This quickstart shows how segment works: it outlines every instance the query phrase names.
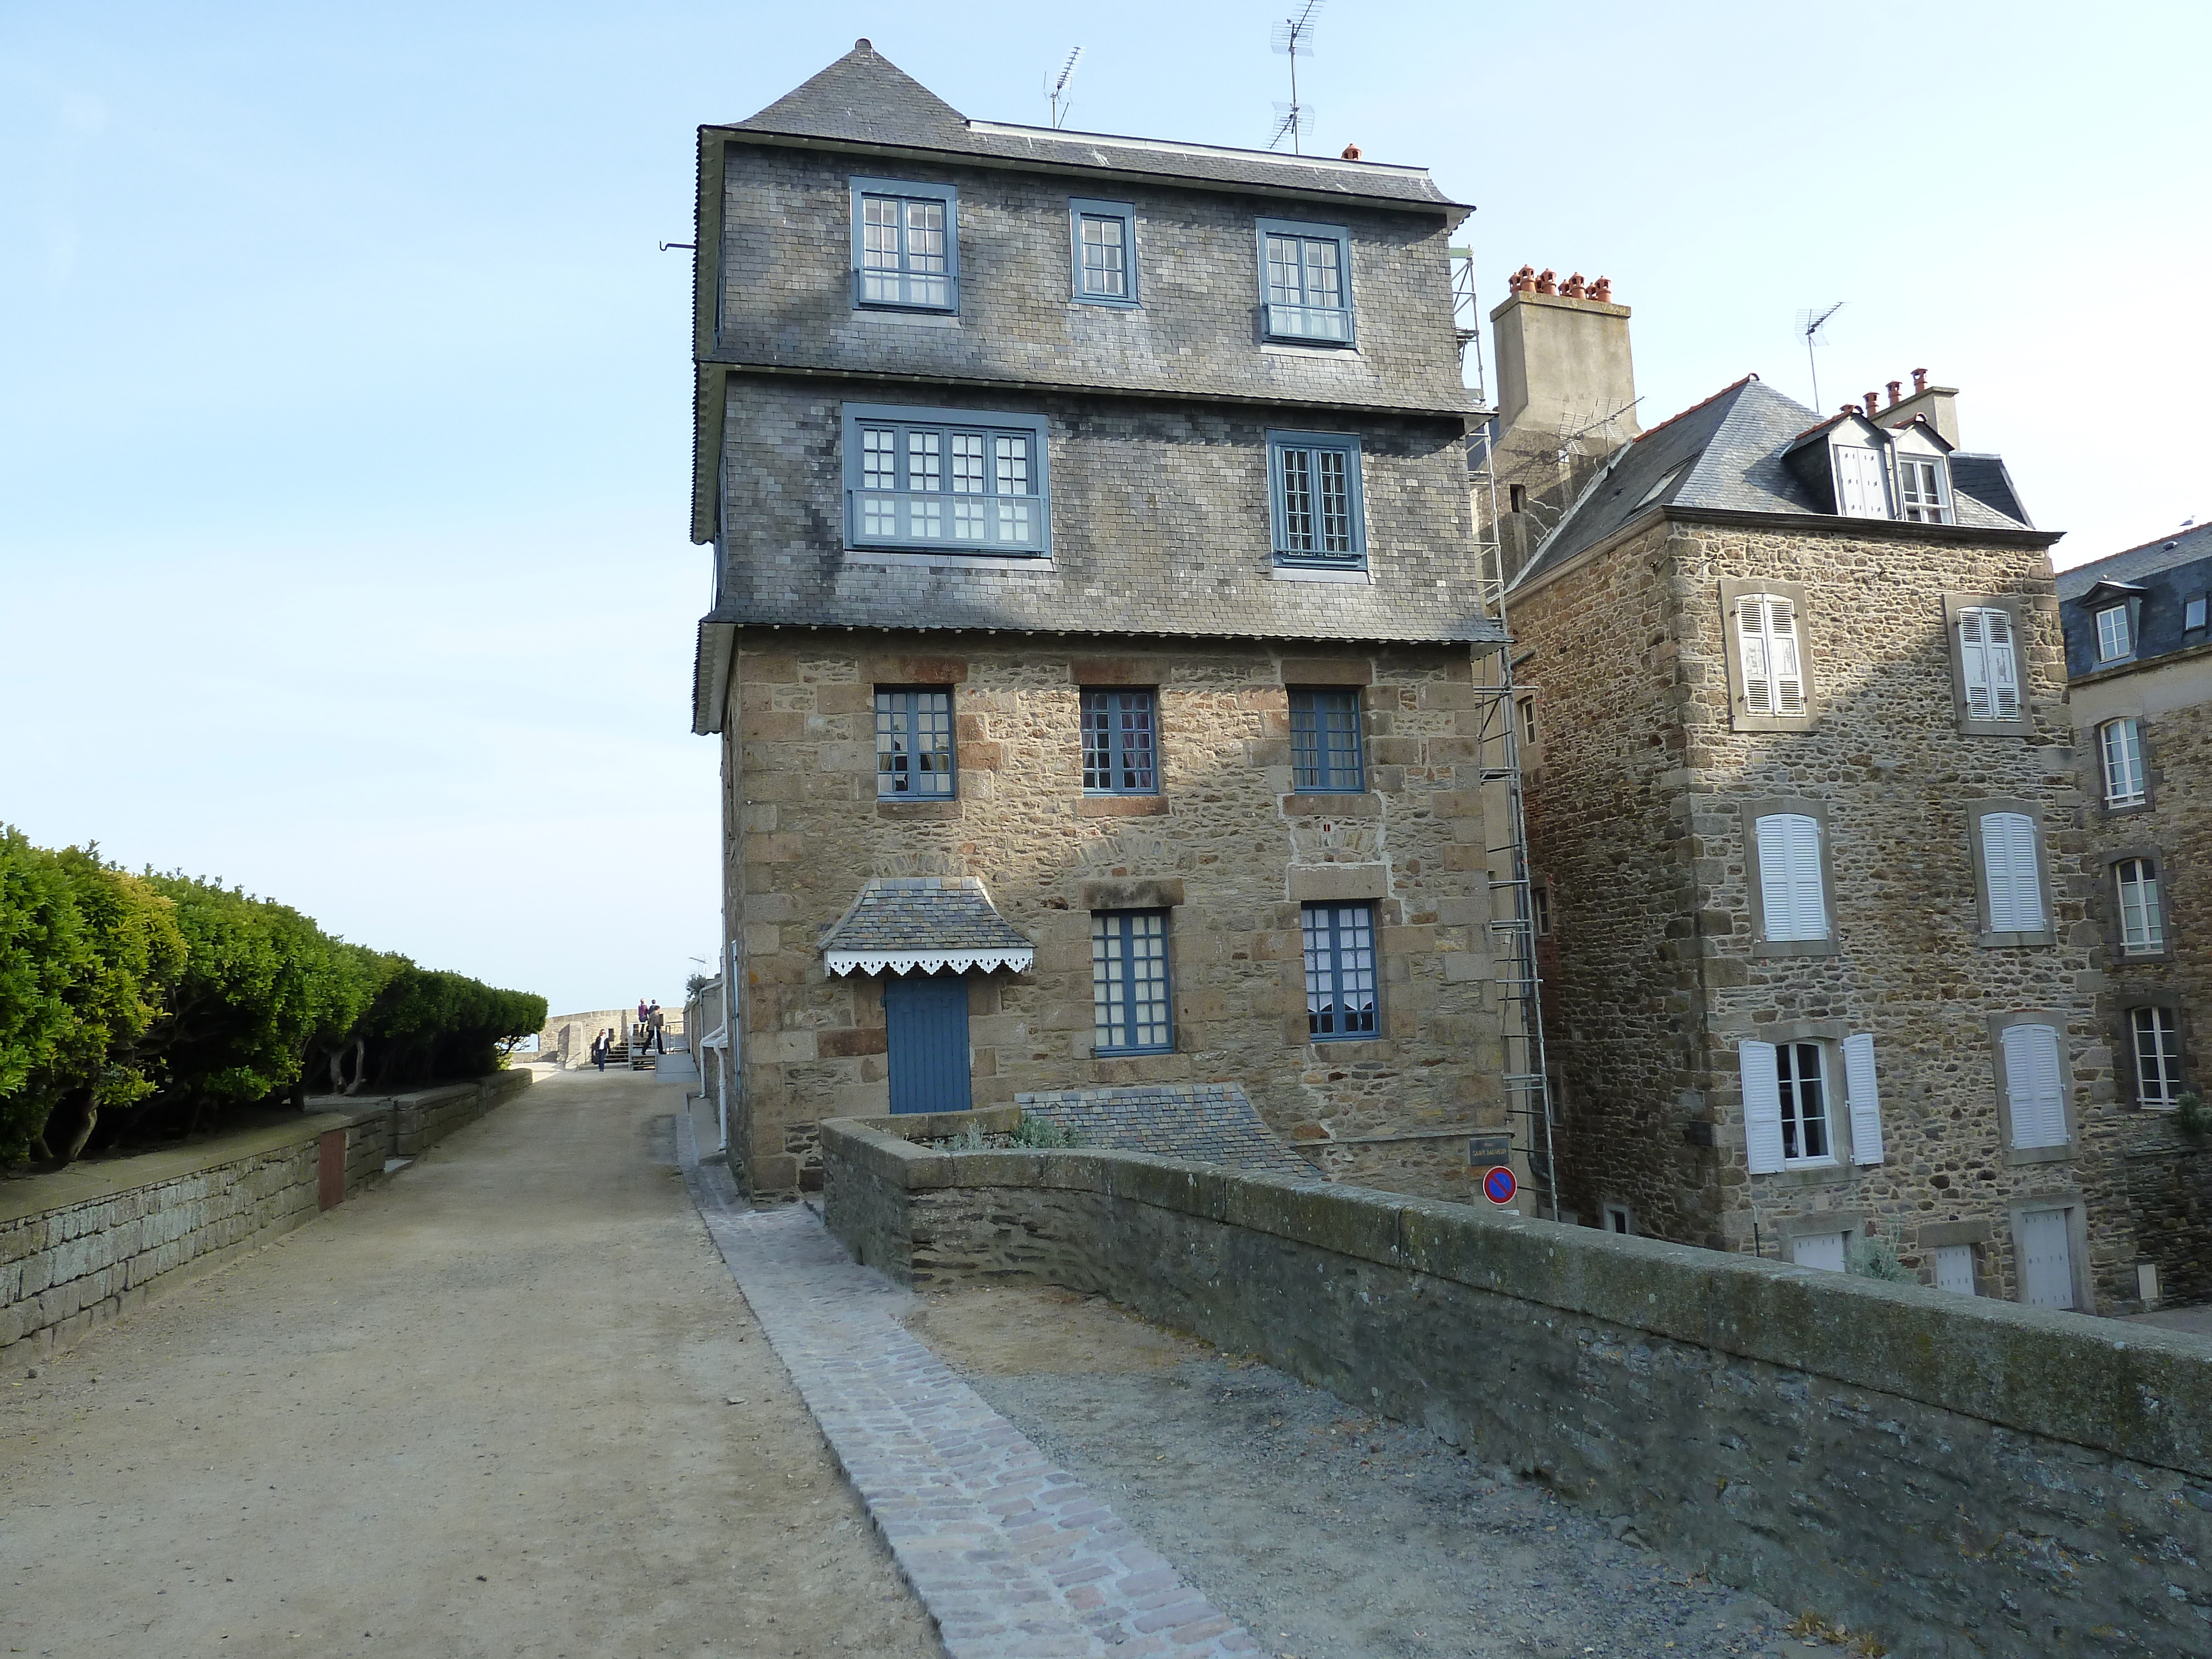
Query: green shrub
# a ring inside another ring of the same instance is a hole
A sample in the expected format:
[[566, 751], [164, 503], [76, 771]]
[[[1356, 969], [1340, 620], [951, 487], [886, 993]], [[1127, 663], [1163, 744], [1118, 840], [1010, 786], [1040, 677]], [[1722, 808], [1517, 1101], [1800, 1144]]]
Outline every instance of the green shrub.
[[1849, 1252], [1848, 1267], [1851, 1273], [1878, 1279], [1897, 1282], [1915, 1282], [1916, 1275], [1902, 1263], [1893, 1245], [1884, 1237], [1876, 1232], [1853, 1243]]
[[2175, 1127], [2191, 1143], [2202, 1144], [2212, 1132], [2212, 1109], [2208, 1109], [2201, 1094], [2191, 1091], [2179, 1096], [2172, 1117]]
[[1024, 1114], [1012, 1137], [1012, 1144], [1018, 1147], [1042, 1149], [1071, 1149], [1084, 1144], [1077, 1133], [1049, 1120]]

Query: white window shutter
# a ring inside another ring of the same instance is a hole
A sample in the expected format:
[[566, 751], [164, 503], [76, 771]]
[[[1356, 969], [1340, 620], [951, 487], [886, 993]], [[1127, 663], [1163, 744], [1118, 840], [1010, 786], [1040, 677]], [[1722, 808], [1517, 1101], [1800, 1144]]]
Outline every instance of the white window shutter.
[[1992, 690], [1989, 643], [1984, 621], [1990, 613], [1979, 610], [1968, 610], [1962, 614], [1958, 627], [1962, 677], [1969, 719], [1985, 720], [1992, 719]]
[[2064, 1113], [2064, 1095], [2056, 1030], [2045, 1024], [2008, 1026], [2000, 1036], [2005, 1060], [2008, 1107], [2014, 1146], [2027, 1148], [2064, 1145], [2068, 1139]]
[[1773, 814], [1756, 819], [1755, 830], [1765, 939], [1774, 941], [1826, 939], [1829, 935], [1820, 856], [1818, 820], [1805, 814]]
[[1769, 596], [1766, 602], [1770, 621], [1769, 657], [1772, 676], [1773, 714], [1788, 716], [1802, 715], [1806, 707], [1805, 685], [1795, 623], [1794, 604], [1787, 599]]
[[1764, 599], [1756, 595], [1742, 597], [1736, 605], [1744, 697], [1747, 712], [1756, 715], [1773, 714], [1773, 684], [1770, 667]]
[[1872, 1035], [1862, 1033], [1846, 1036], [1842, 1045], [1855, 1164], [1876, 1164], [1885, 1161]]
[[1985, 814], [1979, 822], [1991, 933], [2034, 932], [2046, 927], [2033, 823], [2026, 814], [2002, 812]]
[[2010, 615], [2003, 610], [1992, 608], [1982, 611], [1989, 671], [1990, 696], [1995, 720], [2017, 719], [2021, 706], [2017, 653]]
[[1747, 1158], [1750, 1173], [1774, 1173], [1784, 1170], [1784, 1159], [1777, 1053], [1773, 1043], [1746, 1040], [1739, 1044], [1745, 1115]]

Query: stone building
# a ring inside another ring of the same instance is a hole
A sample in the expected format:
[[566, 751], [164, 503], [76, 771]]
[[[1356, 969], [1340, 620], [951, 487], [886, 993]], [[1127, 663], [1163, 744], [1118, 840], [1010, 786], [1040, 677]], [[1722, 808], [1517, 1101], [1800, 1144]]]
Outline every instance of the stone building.
[[1445, 237], [1464, 214], [1419, 169], [969, 121], [861, 44], [757, 117], [700, 130], [694, 539], [715, 546], [715, 602], [699, 626], [694, 729], [722, 735], [727, 935], [738, 1048], [731, 1160], [757, 1193], [818, 1182], [814, 1126], [823, 1116], [997, 1103], [1033, 1091], [1235, 1084], [1325, 1170], [1419, 1190], [1464, 1193], [1470, 1160], [1503, 1130], [1474, 657], [1503, 640], [1473, 604], [1464, 449], [1470, 403], [1458, 374]]
[[2198, 1059], [2212, 984], [2212, 526], [2197, 526], [2062, 573], [2057, 580], [2087, 836], [2081, 866], [2089, 884], [2093, 946], [2100, 969], [2097, 1024], [2116, 1057], [2116, 1103], [2128, 1127], [2123, 1162], [2139, 1248], [2147, 1269], [2141, 1289], [2147, 1300], [2212, 1302], [2212, 1147], [2176, 1125], [2183, 1096], [2206, 1091]]
[[[1999, 459], [1960, 449], [1949, 389], [1873, 396], [1825, 419], [1750, 376], [1613, 447], [1536, 535], [1507, 596], [1523, 690], [1530, 854], [1546, 927], [1546, 1014], [1565, 1200], [1587, 1223], [1838, 1268], [1887, 1244], [1923, 1280], [1959, 1290], [2078, 1308], [2124, 1306], [2136, 1296], [2136, 1263], [2116, 1163], [2128, 1120], [2114, 1108], [2111, 1046], [2089, 993], [2099, 957], [2081, 861], [2080, 799], [2047, 532], [2033, 528]], [[1521, 343], [1536, 333], [1626, 334], [1626, 309], [1569, 295], [1516, 292], [1493, 313], [1501, 362], [1528, 365], [1523, 403], [1542, 431], [1499, 435], [1505, 453], [1551, 443], [1559, 412], [1631, 400], [1626, 338], [1541, 352]], [[1579, 362], [1613, 375], [1597, 395], [1537, 381], [1539, 364], [1571, 374]]]

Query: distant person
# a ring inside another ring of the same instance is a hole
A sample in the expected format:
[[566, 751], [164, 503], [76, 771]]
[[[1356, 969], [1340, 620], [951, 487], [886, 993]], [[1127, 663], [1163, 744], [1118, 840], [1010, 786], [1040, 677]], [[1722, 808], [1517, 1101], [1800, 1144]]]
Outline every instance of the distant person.
[[650, 1006], [647, 1021], [655, 1053], [665, 1055], [664, 1014], [656, 999]]
[[611, 1042], [612, 1030], [609, 1027], [592, 1044], [592, 1057], [599, 1072], [604, 1074]]
[[637, 1011], [637, 1024], [643, 1025], [649, 1022], [649, 1006], [646, 999], [641, 999]]

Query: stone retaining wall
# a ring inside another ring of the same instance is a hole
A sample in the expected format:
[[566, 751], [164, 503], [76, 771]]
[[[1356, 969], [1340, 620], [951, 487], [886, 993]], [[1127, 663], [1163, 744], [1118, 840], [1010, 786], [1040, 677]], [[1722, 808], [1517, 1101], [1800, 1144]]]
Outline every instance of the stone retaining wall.
[[514, 1069], [473, 1082], [400, 1096], [368, 1099], [317, 1098], [302, 1116], [198, 1144], [0, 1184], [0, 1348], [30, 1340], [44, 1350], [67, 1346], [132, 1304], [206, 1270], [236, 1251], [264, 1244], [313, 1218], [321, 1207], [322, 1142], [340, 1133], [343, 1197], [382, 1177], [388, 1158], [410, 1156], [531, 1085], [531, 1073]]
[[824, 1122], [828, 1222], [859, 1260], [915, 1285], [970, 1276], [1050, 1282], [1104, 1295], [1470, 1449], [1620, 1516], [1723, 1580], [1879, 1636], [1900, 1656], [2207, 1651], [2212, 1636], [2212, 1340], [1337, 1185], [1318, 1186], [1107, 1152], [933, 1152], [908, 1141], [959, 1133], [969, 1116]]

